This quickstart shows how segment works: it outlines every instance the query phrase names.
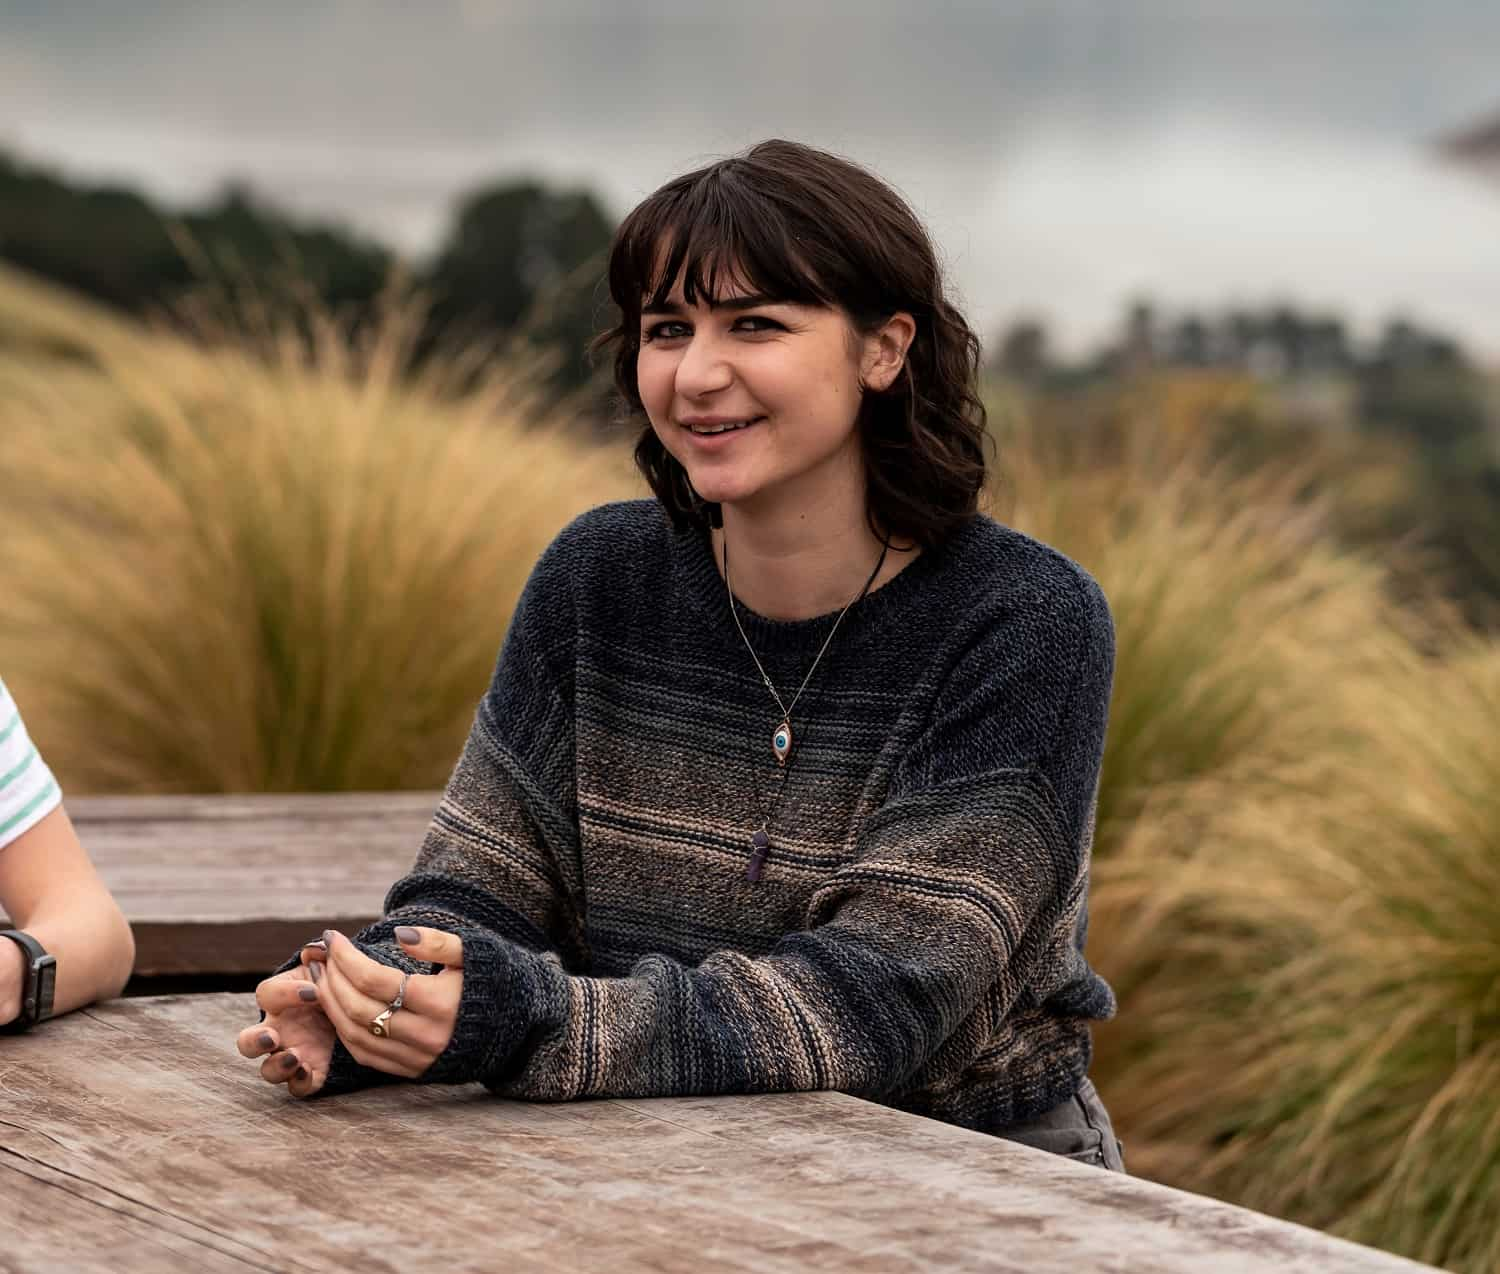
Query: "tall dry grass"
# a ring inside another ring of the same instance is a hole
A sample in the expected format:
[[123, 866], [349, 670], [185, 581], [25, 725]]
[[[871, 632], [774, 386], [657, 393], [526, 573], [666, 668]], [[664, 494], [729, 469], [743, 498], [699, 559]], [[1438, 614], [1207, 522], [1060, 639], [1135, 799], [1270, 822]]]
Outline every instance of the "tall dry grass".
[[1222, 429], [1252, 389], [1210, 378], [1140, 383], [1114, 400], [1109, 420], [1061, 428], [999, 405], [1008, 480], [996, 503], [1017, 524], [1075, 556], [1100, 578], [1116, 617], [1119, 654], [1104, 773], [1089, 955], [1121, 992], [1121, 1016], [1098, 1034], [1095, 1074], [1127, 1143], [1133, 1171], [1474, 1274], [1500, 1268], [1500, 793], [1500, 647], [1392, 607], [1380, 567], [1333, 548], [1319, 491], [1340, 475], [1304, 449], [1271, 449], [1292, 462], [1258, 470], [1227, 462]]
[[1320, 782], [1270, 800], [1230, 783], [1204, 783], [1175, 814], [1177, 833], [1192, 835], [1196, 846], [1186, 862], [1165, 862], [1152, 842], [1175, 834], [1173, 822], [1139, 828], [1111, 864], [1108, 888], [1133, 923], [1116, 928], [1117, 958], [1135, 968], [1127, 1053], [1114, 1072], [1117, 1113], [1141, 1141], [1135, 1165], [1153, 1176], [1473, 1274], [1500, 1268], [1500, 754], [1500, 646], [1468, 637], [1436, 656], [1392, 630], [1366, 641], [1328, 699], [1362, 729], [1359, 747], [1314, 759]]
[[1066, 421], [1038, 418], [1013, 401], [995, 401], [1000, 477], [990, 502], [998, 516], [1078, 560], [1095, 575], [1109, 598], [1116, 626], [1116, 676], [1100, 801], [1096, 855], [1104, 859], [1150, 808], [1161, 811], [1183, 789], [1201, 778], [1236, 774], [1242, 782], [1275, 785], [1299, 782], [1299, 758], [1341, 748], [1346, 727], [1324, 704], [1324, 688], [1339, 678], [1346, 651], [1382, 621], [1381, 569], [1333, 547], [1326, 536], [1327, 501], [1319, 498], [1319, 459], [1304, 456], [1273, 468], [1245, 471], [1225, 456], [1220, 429], [1254, 391], [1235, 378], [1179, 376], [1149, 379], [1112, 396], [1102, 418], [1085, 409]]
[[0, 533], [7, 611], [0, 633], [0, 666], [27, 708], [28, 724], [72, 791], [341, 790], [440, 786], [457, 754], [525, 576], [545, 543], [577, 511], [635, 489], [618, 453], [582, 446], [560, 420], [535, 420], [525, 371], [509, 366], [475, 379], [476, 363], [439, 362], [412, 376], [408, 357], [418, 317], [409, 305], [395, 304], [379, 327], [354, 337], [325, 315], [310, 314], [299, 332], [268, 326], [258, 340], [194, 342], [49, 314], [49, 331], [87, 352], [64, 366], [35, 357], [0, 360], [0, 437], [4, 438]]

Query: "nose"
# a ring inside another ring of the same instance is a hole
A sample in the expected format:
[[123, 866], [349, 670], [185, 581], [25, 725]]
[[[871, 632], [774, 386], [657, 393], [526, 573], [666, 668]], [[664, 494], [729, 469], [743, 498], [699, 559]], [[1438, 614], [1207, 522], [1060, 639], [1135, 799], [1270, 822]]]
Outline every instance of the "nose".
[[676, 368], [674, 387], [681, 397], [691, 399], [714, 393], [728, 387], [733, 382], [733, 371], [720, 346], [710, 333], [695, 333], [684, 350]]

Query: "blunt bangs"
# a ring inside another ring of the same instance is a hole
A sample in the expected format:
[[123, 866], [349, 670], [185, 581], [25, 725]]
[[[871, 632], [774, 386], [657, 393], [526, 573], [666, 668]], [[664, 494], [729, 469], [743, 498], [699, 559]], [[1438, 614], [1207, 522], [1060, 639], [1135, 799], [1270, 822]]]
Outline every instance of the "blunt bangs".
[[621, 229], [620, 248], [610, 270], [610, 294], [623, 313], [637, 319], [643, 309], [664, 307], [679, 280], [686, 304], [713, 306], [735, 292], [761, 294], [784, 303], [837, 306], [837, 297], [812, 269], [803, 246], [808, 240], [786, 224], [786, 212], [741, 179], [728, 164], [711, 176], [689, 184], [676, 183], [639, 205]]

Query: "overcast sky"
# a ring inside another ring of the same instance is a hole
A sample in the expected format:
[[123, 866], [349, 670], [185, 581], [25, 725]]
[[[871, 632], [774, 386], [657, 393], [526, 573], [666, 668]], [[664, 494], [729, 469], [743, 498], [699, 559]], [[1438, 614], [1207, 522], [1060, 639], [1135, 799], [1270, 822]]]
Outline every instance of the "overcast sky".
[[83, 176], [124, 178], [170, 200], [196, 199], [238, 175], [296, 211], [343, 220], [417, 254], [438, 240], [455, 191], [493, 177], [528, 172], [592, 184], [618, 214], [672, 173], [772, 134], [798, 137], [869, 162], [911, 197], [936, 233], [959, 291], [983, 326], [1024, 311], [1046, 315], [1075, 344], [1102, 335], [1133, 291], [1202, 304], [1284, 297], [1341, 309], [1370, 324], [1397, 307], [1454, 328], [1500, 357], [1500, 188], [1430, 161], [1429, 140], [1500, 109], [1500, 3], [1465, 0], [1303, 0], [1299, 3], [1040, 0], [1036, 3], [772, 0], [731, 4], [700, 0], [261, 0], [247, 4], [144, 0], [124, 4], [0, 1], [0, 143]]

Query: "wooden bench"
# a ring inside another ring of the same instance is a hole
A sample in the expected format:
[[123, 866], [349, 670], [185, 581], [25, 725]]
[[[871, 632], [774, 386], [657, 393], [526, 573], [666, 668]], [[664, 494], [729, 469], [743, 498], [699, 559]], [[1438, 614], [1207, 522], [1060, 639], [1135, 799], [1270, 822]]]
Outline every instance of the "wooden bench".
[[251, 1269], [404, 1271], [606, 1271], [610, 1274], [995, 1271], [1067, 1274], [1096, 1270], [1232, 1274], [1398, 1274], [1427, 1268], [1218, 1202], [1147, 1183], [834, 1093], [525, 1105], [496, 1099], [480, 1087], [393, 1086], [309, 1102], [294, 1102], [233, 1051], [234, 1034], [254, 1018], [252, 997], [240, 994], [128, 998], [57, 1019], [24, 1036], [0, 1039], [0, 1271], [225, 1272]]
[[137, 947], [135, 971], [138, 976], [263, 974], [278, 965], [303, 942], [329, 926], [351, 934], [380, 916], [385, 889], [409, 870], [438, 799], [437, 792], [365, 794], [69, 798], [65, 804], [83, 843], [134, 929]]

